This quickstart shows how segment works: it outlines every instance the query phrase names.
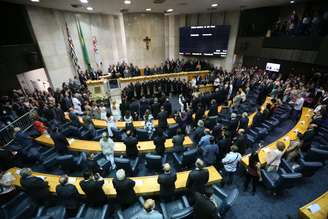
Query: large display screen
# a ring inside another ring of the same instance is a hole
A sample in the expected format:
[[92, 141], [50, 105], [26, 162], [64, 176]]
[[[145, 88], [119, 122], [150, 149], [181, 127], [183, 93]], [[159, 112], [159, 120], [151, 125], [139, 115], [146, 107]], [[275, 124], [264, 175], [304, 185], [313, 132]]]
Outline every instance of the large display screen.
[[227, 55], [230, 27], [229, 25], [218, 25], [214, 26], [196, 26], [180, 27], [180, 54], [183, 55], [208, 56], [217, 56], [224, 57]]

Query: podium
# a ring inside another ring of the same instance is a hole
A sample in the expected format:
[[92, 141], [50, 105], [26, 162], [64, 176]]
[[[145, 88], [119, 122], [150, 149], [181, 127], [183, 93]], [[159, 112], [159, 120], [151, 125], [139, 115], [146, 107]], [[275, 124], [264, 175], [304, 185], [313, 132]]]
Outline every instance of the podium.
[[92, 100], [97, 100], [101, 99], [106, 98], [109, 96], [109, 92], [108, 81], [107, 79], [103, 79], [99, 80], [89, 80], [86, 82], [88, 89], [91, 93], [91, 96]]

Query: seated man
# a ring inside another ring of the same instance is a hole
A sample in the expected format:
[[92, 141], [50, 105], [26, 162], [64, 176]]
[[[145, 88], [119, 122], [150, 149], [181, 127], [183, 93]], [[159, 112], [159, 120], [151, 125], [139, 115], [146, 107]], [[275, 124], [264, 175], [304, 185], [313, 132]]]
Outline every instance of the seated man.
[[157, 181], [159, 185], [160, 183], [160, 196], [161, 200], [166, 201], [168, 201], [174, 199], [175, 195], [175, 183], [177, 179], [176, 173], [175, 173], [171, 171], [171, 167], [169, 163], [165, 163], [163, 166], [164, 173], [159, 175]]
[[152, 199], [147, 199], [144, 204], [144, 210], [137, 215], [137, 219], [163, 219], [163, 215], [159, 212], [157, 210], [153, 210], [155, 209], [155, 201]]
[[126, 172], [122, 169], [119, 169], [116, 173], [116, 178], [114, 178], [112, 182], [115, 189], [117, 193], [117, 195], [116, 197], [118, 201], [123, 208], [126, 208], [130, 206], [136, 202], [137, 201], [137, 197], [134, 190], [135, 183], [133, 180], [126, 178], [125, 173]]
[[197, 159], [195, 163], [196, 168], [190, 172], [187, 179], [186, 186], [191, 192], [197, 192], [204, 193], [205, 191], [206, 184], [208, 183], [209, 177], [209, 173], [207, 169], [204, 169], [204, 163], [201, 159]]
[[104, 180], [98, 173], [93, 176], [90, 172], [85, 172], [84, 171], [83, 176], [84, 179], [80, 181], [80, 186], [83, 191], [86, 195], [88, 203], [92, 206], [100, 206], [106, 204], [107, 200], [106, 194], [104, 192], [103, 188], [102, 188], [104, 184]]
[[40, 205], [49, 204], [50, 198], [51, 198], [49, 190], [48, 182], [43, 180], [42, 178], [34, 176], [32, 176], [32, 172], [30, 168], [22, 168], [20, 172], [21, 177], [20, 182], [21, 185], [25, 192], [30, 196], [33, 201]]
[[68, 179], [67, 175], [64, 175], [59, 178], [59, 185], [56, 186], [56, 190], [57, 198], [59, 199], [59, 203], [63, 205], [68, 213], [68, 215], [72, 217], [76, 214], [80, 204], [79, 195], [79, 194], [76, 188], [73, 184], [68, 183]]
[[193, 211], [194, 217], [196, 219], [200, 218], [213, 219], [217, 219], [219, 218], [218, 209], [217, 203], [215, 201], [212, 196], [213, 194], [213, 190], [212, 188], [208, 188], [205, 190], [205, 194], [203, 194], [196, 192], [194, 195], [194, 199], [195, 203], [193, 207]]

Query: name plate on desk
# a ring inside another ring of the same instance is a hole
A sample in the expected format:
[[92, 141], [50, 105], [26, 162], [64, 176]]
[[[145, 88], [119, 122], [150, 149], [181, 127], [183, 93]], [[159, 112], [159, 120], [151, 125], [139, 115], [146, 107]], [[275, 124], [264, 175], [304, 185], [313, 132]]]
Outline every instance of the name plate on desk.
[[307, 208], [311, 213], [315, 213], [319, 211], [320, 211], [321, 208], [320, 207], [318, 204], [313, 204], [307, 207], [309, 208]]
[[142, 180], [134, 180], [137, 186], [138, 185], [143, 185], [144, 184]]

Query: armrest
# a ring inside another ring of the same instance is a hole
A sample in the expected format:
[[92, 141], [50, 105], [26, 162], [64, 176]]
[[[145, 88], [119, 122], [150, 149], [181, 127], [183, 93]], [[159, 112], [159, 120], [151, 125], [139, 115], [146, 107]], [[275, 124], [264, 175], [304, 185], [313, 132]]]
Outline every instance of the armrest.
[[94, 160], [98, 160], [104, 155], [101, 153], [97, 153], [94, 158]]
[[182, 164], [182, 162], [178, 155], [174, 152], [173, 151], [173, 156], [177, 163], [181, 166]]
[[285, 171], [289, 173], [293, 173], [294, 171], [291, 165], [289, 164], [287, 160], [283, 159], [281, 161], [281, 166]]
[[181, 198], [183, 203], [185, 207], [190, 207], [190, 205], [186, 196], [184, 195], [183, 194], [182, 198]]
[[224, 199], [226, 199], [228, 195], [216, 185], [213, 185], [212, 187], [214, 191], [214, 195], [215, 193], [219, 198]]
[[304, 161], [304, 159], [300, 159], [300, 164], [301, 166], [305, 166], [315, 168], [319, 168], [323, 166], [324, 165], [320, 162], [316, 162], [314, 161], [312, 162], [308, 161]]
[[46, 207], [42, 206], [38, 208], [37, 212], [36, 217], [38, 217], [42, 216], [42, 214], [45, 208]]
[[41, 154], [41, 159], [43, 159], [53, 153], [55, 153], [55, 148], [54, 147], [49, 149], [48, 150]]
[[226, 204], [231, 207], [233, 203], [234, 203], [237, 198], [239, 194], [239, 190], [236, 188], [234, 189], [233, 190], [227, 197], [226, 200]]
[[139, 196], [138, 199], [139, 203], [143, 206], [145, 201], [143, 197], [141, 196]]
[[76, 217], [79, 218], [81, 217], [83, 212], [86, 207], [86, 204], [82, 204], [79, 209], [77, 214]]
[[6, 203], [3, 206], [2, 204], [2, 208], [8, 208], [13, 205], [17, 205], [14, 203], [20, 202], [24, 197], [27, 198], [28, 198], [26, 194], [22, 192], [19, 193], [19, 194], [14, 197]]
[[123, 213], [121, 209], [120, 209], [118, 210], [117, 210], [116, 214], [118, 219], [124, 219]]
[[163, 156], [162, 160], [162, 164], [165, 164], [167, 161], [167, 155], [166, 152]]
[[133, 163], [132, 166], [132, 171], [135, 172], [138, 166], [140, 161], [140, 157], [137, 157]]
[[167, 214], [166, 206], [164, 202], [160, 202], [160, 205], [161, 211], [163, 215], [164, 219], [168, 219], [169, 217], [168, 212]]
[[185, 208], [182, 210], [180, 210], [176, 213], [170, 216], [172, 217], [169, 218], [187, 218], [187, 216], [191, 215], [193, 212], [193, 208], [191, 207], [187, 207], [189, 208]]
[[107, 204], [103, 206], [102, 209], [101, 218], [99, 219], [106, 219], [107, 217], [109, 206], [108, 204]]

